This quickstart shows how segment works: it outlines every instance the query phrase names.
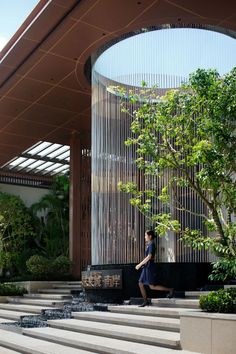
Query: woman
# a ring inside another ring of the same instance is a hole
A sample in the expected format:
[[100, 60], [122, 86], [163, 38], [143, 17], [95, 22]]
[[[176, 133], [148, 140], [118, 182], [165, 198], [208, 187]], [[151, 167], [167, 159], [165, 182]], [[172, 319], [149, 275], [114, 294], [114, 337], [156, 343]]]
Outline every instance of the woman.
[[149, 285], [150, 289], [155, 290], [163, 291], [167, 291], [170, 293], [166, 296], [170, 298], [173, 297], [173, 293], [174, 289], [172, 288], [167, 288], [163, 286], [159, 285], [156, 285], [156, 279], [154, 258], [155, 256], [156, 250], [155, 241], [154, 243], [155, 236], [154, 231], [150, 230], [148, 230], [145, 234], [145, 240], [147, 243], [147, 247], [145, 253], [145, 258], [135, 267], [138, 271], [142, 266], [142, 270], [141, 275], [139, 279], [139, 287], [144, 301], [140, 307], [144, 307], [148, 305], [147, 298], [146, 290], [145, 289], [145, 285]]

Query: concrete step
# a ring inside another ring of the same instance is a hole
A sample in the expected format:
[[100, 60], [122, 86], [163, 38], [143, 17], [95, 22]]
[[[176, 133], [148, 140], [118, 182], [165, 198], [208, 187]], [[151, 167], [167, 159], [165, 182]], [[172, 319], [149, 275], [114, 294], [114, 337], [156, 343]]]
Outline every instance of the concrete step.
[[[189, 309], [185, 308], [175, 308], [147, 306], [148, 307], [141, 308], [136, 305], [108, 305], [108, 310], [114, 313], [124, 313], [137, 315], [150, 316], [155, 316], [173, 318], [178, 318], [180, 317], [180, 313], [187, 311], [189, 311]], [[198, 311], [195, 309], [191, 309], [191, 312], [196, 311]]]
[[50, 289], [39, 289], [38, 292], [40, 294], [66, 294], [71, 295], [71, 290], [69, 289], [58, 289], [52, 288]]
[[[23, 333], [28, 336], [35, 338], [43, 339], [52, 342], [69, 346], [79, 348], [97, 353], [110, 354], [173, 354], [173, 350], [168, 348], [158, 347], [151, 345], [144, 344], [124, 341], [122, 340], [87, 334], [81, 333], [78, 335], [71, 331], [65, 330], [61, 330], [54, 328], [47, 327], [49, 328], [41, 328], [23, 329]], [[174, 352], [176, 354], [193, 354], [193, 352], [184, 351], [176, 349]], [[68, 352], [71, 354], [73, 352]]]
[[64, 304], [70, 302], [69, 300], [64, 301], [58, 300], [53, 300], [35, 299], [29, 299], [21, 297], [9, 297], [7, 298], [10, 304], [23, 304], [36, 306], [57, 307], [63, 307]]
[[92, 311], [90, 312], [73, 312], [72, 315], [75, 319], [80, 319], [82, 320], [98, 322], [115, 324], [127, 326], [146, 328], [153, 329], [166, 330], [170, 331], [179, 332], [180, 330], [180, 320], [175, 318], [165, 318], [161, 317], [147, 316], [127, 314], [107, 312]]
[[18, 351], [17, 351], [5, 348], [1, 346], [0, 347], [0, 353], [3, 354], [22, 354]]
[[[40, 339], [36, 339], [24, 336], [21, 334], [11, 332], [3, 330], [0, 330], [0, 345], [9, 349], [13, 350], [12, 354], [16, 353], [39, 354], [89, 354], [88, 352], [83, 350], [72, 348], [68, 348], [63, 345], [60, 345], [53, 343]], [[6, 354], [11, 354], [11, 352], [5, 351]], [[0, 351], [1, 354], [4, 354], [4, 352]]]
[[65, 300], [69, 301], [72, 300], [72, 295], [68, 294], [57, 294], [51, 293], [53, 294], [36, 293], [32, 293], [30, 294], [23, 294], [24, 298], [31, 299], [38, 299], [55, 300]]
[[236, 288], [236, 284], [232, 284], [228, 285], [224, 285], [224, 289], [235, 288]]
[[16, 321], [8, 319], [4, 318], [0, 318], [0, 324], [5, 323], [13, 323]]
[[4, 319], [7, 319], [15, 321], [19, 321], [21, 318], [21, 317], [33, 315], [34, 317], [35, 313], [25, 312], [24, 313], [22, 308], [22, 312], [18, 311], [11, 310], [13, 311], [8, 310], [0, 309], [0, 317]]
[[0, 304], [0, 311], [3, 310], [7, 310], [16, 312], [18, 311], [22, 312], [22, 311], [26, 312], [30, 312], [35, 314], [39, 314], [45, 309], [49, 310], [51, 309], [55, 309], [55, 307], [41, 306], [35, 305], [37, 306], [31, 305], [23, 304], [5, 303], [7, 304]]
[[53, 285], [53, 289], [63, 289], [78, 290], [82, 290], [82, 286], [78, 285], [68, 284], [56, 284], [58, 285]]
[[198, 298], [202, 295], [207, 295], [211, 292], [209, 291], [186, 291], [185, 294], [185, 298], [200, 299]]
[[[54, 281], [52, 280], [48, 282], [51, 284], [64, 284], [68, 282], [69, 281], [55, 281], [57, 280]], [[71, 282], [71, 281], [70, 280], [70, 282]]]
[[142, 328], [120, 325], [108, 323], [101, 323], [83, 320], [73, 319], [67, 319], [63, 320], [49, 320], [48, 323], [50, 327], [82, 333], [89, 334], [111, 338], [118, 339], [126, 341], [136, 342], [146, 344], [166, 347], [176, 349], [180, 348], [180, 334], [178, 333], [165, 331], [161, 330]]
[[166, 307], [172, 307], [177, 308], [181, 307], [182, 308], [199, 309], [199, 300], [197, 299], [177, 299], [173, 298], [171, 299], [151, 299], [151, 303], [153, 306]]

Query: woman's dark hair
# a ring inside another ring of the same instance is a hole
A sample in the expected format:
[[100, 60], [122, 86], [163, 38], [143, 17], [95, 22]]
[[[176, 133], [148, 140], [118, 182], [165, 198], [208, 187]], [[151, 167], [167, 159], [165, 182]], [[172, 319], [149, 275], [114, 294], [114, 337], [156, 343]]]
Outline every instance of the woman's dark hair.
[[147, 230], [146, 233], [147, 235], [152, 237], [152, 239], [155, 239], [156, 237], [155, 232], [152, 230]]

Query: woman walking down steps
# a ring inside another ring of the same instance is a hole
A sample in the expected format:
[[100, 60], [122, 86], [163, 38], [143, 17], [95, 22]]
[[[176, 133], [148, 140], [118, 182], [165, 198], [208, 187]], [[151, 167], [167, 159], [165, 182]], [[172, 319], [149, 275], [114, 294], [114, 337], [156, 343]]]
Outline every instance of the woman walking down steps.
[[144, 307], [148, 305], [147, 296], [145, 285], [149, 286], [151, 290], [167, 291], [170, 293], [166, 296], [169, 298], [173, 298], [174, 289], [165, 287], [161, 285], [157, 285], [156, 268], [154, 260], [155, 255], [156, 251], [156, 248], [154, 240], [155, 238], [155, 234], [153, 230], [148, 230], [145, 234], [145, 239], [147, 246], [145, 253], [145, 257], [140, 263], [136, 265], [135, 269], [138, 270], [142, 267], [142, 271], [139, 280], [139, 286], [144, 302], [138, 307]]

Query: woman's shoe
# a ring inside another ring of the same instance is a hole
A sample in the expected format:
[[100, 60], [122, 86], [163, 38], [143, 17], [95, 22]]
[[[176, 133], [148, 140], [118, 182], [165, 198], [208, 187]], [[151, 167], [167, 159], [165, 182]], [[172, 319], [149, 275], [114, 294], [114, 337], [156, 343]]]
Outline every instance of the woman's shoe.
[[169, 295], [168, 293], [166, 297], [170, 299], [173, 298], [174, 294], [174, 288], [172, 288], [169, 293]]
[[137, 307], [143, 307], [148, 306], [152, 303], [151, 302], [148, 298], [147, 300], [143, 300], [145, 301], [140, 305]]

